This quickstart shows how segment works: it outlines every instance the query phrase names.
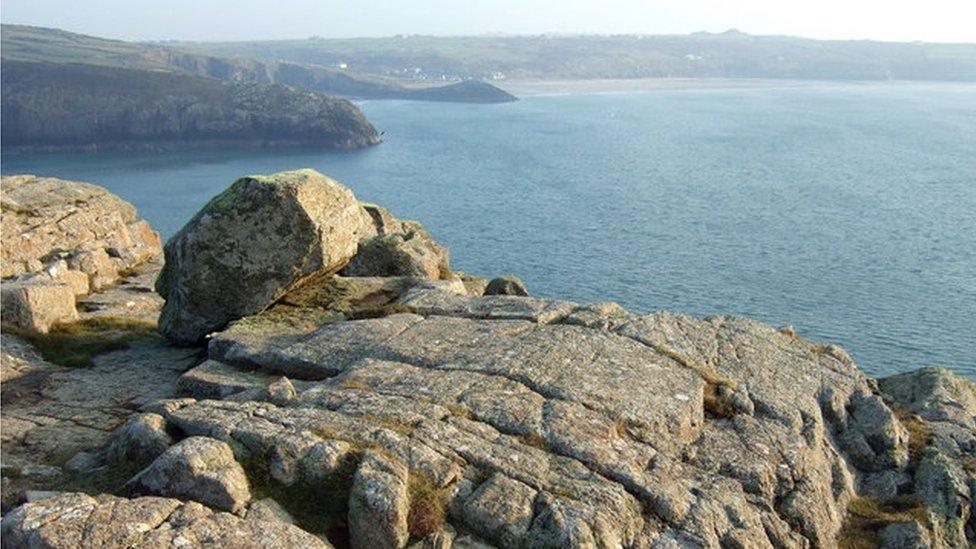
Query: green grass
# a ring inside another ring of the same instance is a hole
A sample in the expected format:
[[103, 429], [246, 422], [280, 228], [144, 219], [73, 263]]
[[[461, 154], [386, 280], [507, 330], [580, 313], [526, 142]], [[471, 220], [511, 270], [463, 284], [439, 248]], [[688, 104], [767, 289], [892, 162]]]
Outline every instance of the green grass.
[[46, 361], [63, 366], [84, 368], [93, 366], [95, 357], [101, 354], [129, 348], [130, 343], [134, 341], [160, 338], [155, 322], [138, 319], [118, 317], [96, 317], [75, 322], [54, 325], [48, 334], [33, 333], [5, 326], [4, 330], [28, 341]]

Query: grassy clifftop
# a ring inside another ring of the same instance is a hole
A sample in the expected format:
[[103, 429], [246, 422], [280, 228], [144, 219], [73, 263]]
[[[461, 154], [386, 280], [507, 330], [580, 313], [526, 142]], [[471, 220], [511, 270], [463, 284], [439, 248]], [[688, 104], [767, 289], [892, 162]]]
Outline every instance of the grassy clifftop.
[[16, 25], [2, 25], [2, 54], [4, 62], [13, 61], [56, 63], [76, 63], [109, 67], [173, 72], [237, 82], [276, 83], [347, 97], [369, 99], [405, 99], [488, 103], [514, 101], [515, 97], [487, 83], [466, 83], [419, 87], [405, 86], [396, 79], [301, 62], [272, 59], [259, 60], [234, 54], [223, 56], [185, 50], [164, 45], [127, 42], [72, 33], [60, 30]]

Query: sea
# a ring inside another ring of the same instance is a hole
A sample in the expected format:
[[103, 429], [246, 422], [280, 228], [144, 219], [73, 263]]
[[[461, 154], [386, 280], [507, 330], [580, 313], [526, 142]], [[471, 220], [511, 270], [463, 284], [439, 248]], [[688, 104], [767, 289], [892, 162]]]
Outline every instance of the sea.
[[696, 87], [610, 93], [568, 92], [525, 93], [518, 103], [483, 105], [371, 100], [360, 105], [384, 137], [384, 143], [361, 151], [189, 149], [177, 152], [32, 155], [2, 155], [3, 174], [30, 173], [98, 183], [130, 201], [167, 238], [176, 232], [207, 200], [243, 175], [310, 167], [327, 174], [351, 188], [360, 199], [383, 204], [400, 217], [420, 220], [451, 252], [452, 269], [487, 276], [513, 274], [522, 278], [533, 295], [584, 302], [615, 301], [634, 312], [675, 311], [697, 316], [740, 315], [776, 325], [792, 325], [801, 337], [844, 346], [868, 375], [885, 376], [927, 365], [944, 366], [976, 380], [976, 85], [933, 83], [819, 83], [798, 86]]

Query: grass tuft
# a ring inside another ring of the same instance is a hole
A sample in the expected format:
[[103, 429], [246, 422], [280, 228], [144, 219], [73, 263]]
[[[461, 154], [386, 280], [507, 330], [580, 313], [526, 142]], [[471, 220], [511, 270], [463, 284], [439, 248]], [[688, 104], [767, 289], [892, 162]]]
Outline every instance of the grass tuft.
[[408, 531], [412, 540], [420, 540], [432, 533], [442, 530], [445, 525], [448, 506], [448, 497], [447, 490], [438, 486], [427, 476], [417, 471], [411, 471], [408, 480], [408, 493], [410, 505], [408, 515]]
[[532, 433], [532, 434], [518, 436], [518, 438], [523, 444], [549, 452], [551, 449], [547, 440], [539, 434]]

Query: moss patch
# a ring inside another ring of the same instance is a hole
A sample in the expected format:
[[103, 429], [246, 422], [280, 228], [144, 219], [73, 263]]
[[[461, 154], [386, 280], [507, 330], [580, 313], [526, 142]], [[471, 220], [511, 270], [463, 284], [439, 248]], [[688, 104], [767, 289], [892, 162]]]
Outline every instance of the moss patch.
[[76, 322], [54, 325], [48, 334], [39, 334], [7, 327], [3, 329], [28, 341], [46, 361], [68, 367], [90, 367], [94, 365], [93, 359], [100, 354], [129, 348], [130, 343], [137, 340], [157, 339], [161, 337], [157, 330], [155, 322], [123, 317], [96, 317]]

